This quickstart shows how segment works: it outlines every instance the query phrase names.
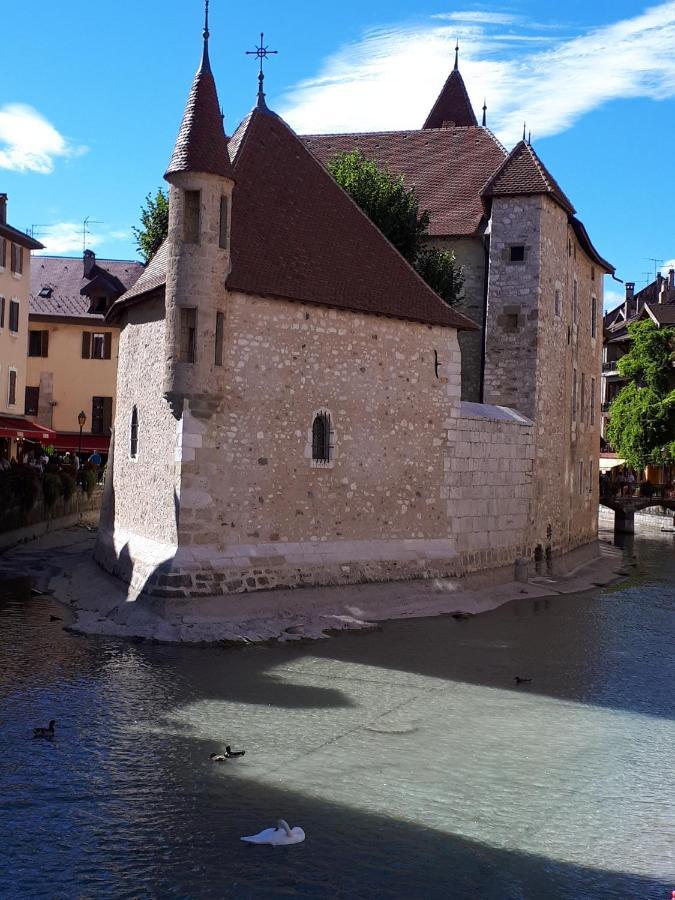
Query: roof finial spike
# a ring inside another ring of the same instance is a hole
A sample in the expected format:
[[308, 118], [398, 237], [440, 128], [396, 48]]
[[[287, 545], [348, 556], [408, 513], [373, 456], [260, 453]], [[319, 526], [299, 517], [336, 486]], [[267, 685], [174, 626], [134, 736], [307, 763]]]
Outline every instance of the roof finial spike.
[[456, 42], [455, 53], [455, 57], [454, 70], [457, 71], [459, 67], [459, 43], [457, 38]]
[[528, 134], [528, 145], [531, 146], [531, 131], [529, 131]]
[[274, 55], [279, 52], [275, 50], [270, 50], [264, 44], [264, 33], [260, 32], [260, 44], [254, 51], [245, 51], [247, 55], [254, 55], [259, 61], [257, 107], [265, 109], [266, 107], [264, 88], [264, 81], [263, 60], [270, 55]]
[[525, 121], [523, 124], [523, 134], [522, 141], [525, 142], [526, 140], [526, 132], [527, 124]]
[[203, 36], [205, 44], [205, 48], [207, 46], [209, 37], [208, 17], [209, 11], [209, 0], [205, 0], [205, 20], [204, 25]]
[[487, 126], [487, 108], [486, 97], [484, 100], [483, 111], [482, 124], [483, 128]]

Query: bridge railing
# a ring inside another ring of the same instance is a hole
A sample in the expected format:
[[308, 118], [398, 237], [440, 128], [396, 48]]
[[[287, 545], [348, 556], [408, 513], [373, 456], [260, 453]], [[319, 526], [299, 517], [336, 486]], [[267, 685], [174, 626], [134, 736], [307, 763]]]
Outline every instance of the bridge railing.
[[601, 484], [600, 492], [601, 498], [612, 499], [629, 499], [633, 498], [646, 499], [653, 499], [657, 501], [660, 499], [671, 499], [675, 498], [675, 489], [672, 483], [657, 484], [646, 482], [631, 484], [620, 484], [613, 482]]

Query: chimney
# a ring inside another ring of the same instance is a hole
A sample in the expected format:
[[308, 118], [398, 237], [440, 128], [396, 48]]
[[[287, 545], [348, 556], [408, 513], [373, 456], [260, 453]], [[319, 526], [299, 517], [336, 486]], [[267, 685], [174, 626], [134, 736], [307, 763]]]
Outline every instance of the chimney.
[[624, 314], [626, 320], [630, 318], [632, 314], [632, 309], [634, 297], [635, 283], [631, 282], [626, 282], [625, 287], [625, 295]]
[[7, 222], [7, 207], [8, 195], [5, 193], [0, 193], [0, 224], [5, 225]]
[[83, 265], [84, 269], [83, 274], [83, 278], [90, 278], [91, 274], [96, 262], [95, 252], [85, 248], [83, 255]]
[[675, 289], [675, 269], [671, 268], [668, 273], [668, 285], [670, 290]]

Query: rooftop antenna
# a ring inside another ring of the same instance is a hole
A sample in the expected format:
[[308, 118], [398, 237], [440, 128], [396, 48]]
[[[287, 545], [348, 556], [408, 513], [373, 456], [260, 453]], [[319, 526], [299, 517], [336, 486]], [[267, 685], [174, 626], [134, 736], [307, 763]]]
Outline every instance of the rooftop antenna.
[[663, 259], [655, 258], [649, 258], [649, 257], [645, 260], [651, 261], [654, 265], [654, 279], [655, 281], [659, 270], [659, 264], [661, 264], [665, 261]]
[[33, 238], [35, 238], [41, 233], [43, 229], [49, 229], [55, 226], [52, 224], [41, 223], [31, 224], [31, 225], [26, 232], [28, 234]]
[[260, 32], [260, 44], [254, 51], [245, 51], [246, 55], [251, 55], [256, 57], [259, 61], [259, 69], [258, 80], [259, 84], [258, 91], [258, 98], [257, 105], [262, 108], [266, 108], [264, 89], [263, 91], [264, 80], [263, 61], [270, 55], [276, 55], [278, 51], [269, 49], [264, 43], [264, 33]]
[[83, 220], [82, 237], [82, 245], [83, 254], [86, 249], [86, 239], [87, 235], [91, 234], [89, 228], [89, 224], [103, 224], [103, 222], [99, 220], [93, 220], [88, 216]]

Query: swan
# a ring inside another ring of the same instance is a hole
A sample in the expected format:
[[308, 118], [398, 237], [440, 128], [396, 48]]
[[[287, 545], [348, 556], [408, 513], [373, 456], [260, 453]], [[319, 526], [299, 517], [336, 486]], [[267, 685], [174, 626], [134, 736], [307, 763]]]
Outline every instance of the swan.
[[56, 720], [50, 720], [48, 727], [37, 727], [33, 729], [33, 738], [45, 738], [50, 739], [54, 737], [55, 732], [54, 727], [56, 723]]
[[226, 755], [222, 754], [211, 753], [208, 758], [213, 762], [221, 762], [226, 761], [228, 757]]
[[275, 846], [293, 844], [301, 842], [305, 840], [305, 832], [301, 827], [297, 826], [290, 828], [288, 824], [285, 820], [279, 819], [276, 827], [266, 829], [255, 835], [247, 836], [241, 838], [242, 841], [257, 844], [269, 844]]
[[518, 685], [522, 684], [531, 683], [533, 679], [529, 678], [524, 678], [519, 676], [515, 676], [515, 683]]
[[243, 751], [233, 751], [228, 744], [226, 747], [226, 758], [231, 759], [242, 757], [244, 756], [246, 751], [242, 750]]

